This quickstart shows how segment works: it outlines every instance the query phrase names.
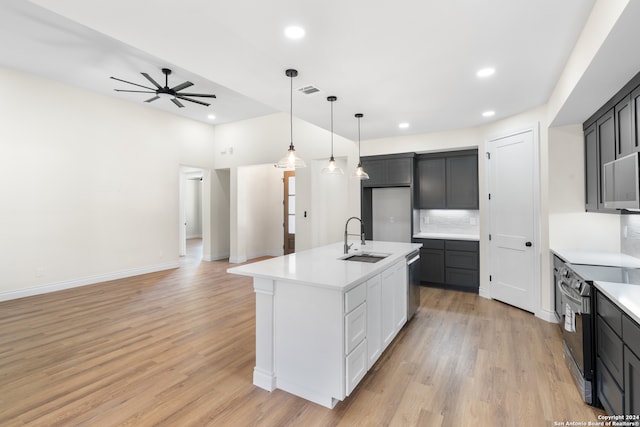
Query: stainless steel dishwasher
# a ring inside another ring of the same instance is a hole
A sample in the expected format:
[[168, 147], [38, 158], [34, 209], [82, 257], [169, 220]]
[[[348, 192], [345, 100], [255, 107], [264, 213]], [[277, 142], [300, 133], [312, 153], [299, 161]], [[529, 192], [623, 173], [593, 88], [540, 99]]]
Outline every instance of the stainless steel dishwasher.
[[407, 322], [411, 319], [417, 310], [420, 304], [420, 282], [418, 274], [420, 254], [419, 250], [415, 250], [406, 256], [407, 268]]

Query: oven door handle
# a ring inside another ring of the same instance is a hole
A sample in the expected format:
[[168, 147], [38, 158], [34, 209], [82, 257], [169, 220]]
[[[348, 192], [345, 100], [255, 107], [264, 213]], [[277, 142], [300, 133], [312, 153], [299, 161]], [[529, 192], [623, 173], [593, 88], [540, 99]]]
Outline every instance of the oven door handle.
[[583, 305], [583, 302], [581, 298], [577, 298], [572, 295], [566, 290], [566, 286], [562, 280], [558, 280], [558, 287], [561, 293], [567, 298], [568, 298], [570, 303], [572, 303], [572, 308], [576, 314], [588, 313], [588, 312]]

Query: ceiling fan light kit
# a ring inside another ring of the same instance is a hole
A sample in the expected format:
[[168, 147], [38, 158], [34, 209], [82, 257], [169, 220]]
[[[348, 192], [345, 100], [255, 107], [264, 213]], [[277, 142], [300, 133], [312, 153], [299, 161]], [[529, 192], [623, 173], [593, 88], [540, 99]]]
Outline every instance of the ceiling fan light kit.
[[202, 98], [216, 98], [216, 94], [189, 93], [181, 91], [193, 85], [191, 81], [186, 81], [174, 87], [169, 87], [168, 79], [173, 70], [166, 68], [162, 68], [162, 72], [165, 77], [165, 83], [164, 87], [162, 86], [148, 74], [144, 72], [140, 73], [155, 87], [150, 87], [120, 79], [112, 76], [111, 79], [146, 89], [147, 90], [135, 90], [113, 89], [117, 92], [142, 93], [155, 94], [150, 98], [144, 101], [149, 103], [161, 98], [169, 98], [178, 108], [184, 108], [184, 105], [179, 100], [186, 101], [205, 106], [209, 106], [211, 104], [195, 99], [191, 97]]

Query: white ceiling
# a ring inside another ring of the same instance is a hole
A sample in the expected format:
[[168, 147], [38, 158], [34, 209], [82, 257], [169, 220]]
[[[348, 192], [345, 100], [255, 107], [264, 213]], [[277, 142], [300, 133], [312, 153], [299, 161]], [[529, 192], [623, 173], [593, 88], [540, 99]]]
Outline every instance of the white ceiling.
[[[294, 94], [293, 114], [328, 130], [330, 124], [328, 94], [339, 97], [334, 106], [335, 132], [351, 139], [357, 139], [357, 123], [353, 113], [362, 112], [362, 139], [421, 133], [475, 126], [521, 112], [546, 103], [592, 8], [595, 0], [397, 0], [393, 1], [345, 0], [306, 1], [302, 0], [180, 0], [111, 0], [106, 3], [82, 0], [3, 0], [0, 4], [0, 64], [143, 104], [148, 95], [115, 93], [113, 89], [130, 89], [108, 76], [148, 85], [140, 71], [162, 81], [161, 67], [173, 68], [170, 87], [189, 79], [195, 84], [187, 91], [217, 94], [210, 108], [188, 103], [181, 110], [164, 98], [147, 105], [206, 122], [208, 113], [216, 114], [214, 125], [289, 110], [289, 80], [284, 69], [296, 68], [300, 75], [293, 81], [294, 89], [311, 84], [321, 89], [315, 95]], [[283, 34], [284, 28], [292, 23], [304, 27], [307, 36], [300, 40], [289, 40]], [[495, 66], [496, 75], [480, 81], [475, 74], [479, 67]], [[481, 116], [484, 110], [495, 110], [496, 115], [488, 119]], [[410, 122], [409, 129], [398, 129], [399, 122]]]

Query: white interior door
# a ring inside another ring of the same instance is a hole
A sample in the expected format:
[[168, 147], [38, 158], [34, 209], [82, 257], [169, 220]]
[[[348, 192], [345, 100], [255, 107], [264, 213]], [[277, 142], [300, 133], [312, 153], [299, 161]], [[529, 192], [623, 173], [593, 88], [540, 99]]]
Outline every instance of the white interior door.
[[490, 228], [489, 252], [490, 278], [490, 297], [534, 313], [539, 307], [539, 275], [537, 267], [537, 227], [538, 209], [536, 201], [537, 187], [537, 136], [532, 129], [528, 131], [491, 140], [487, 145], [489, 150], [488, 173]]

